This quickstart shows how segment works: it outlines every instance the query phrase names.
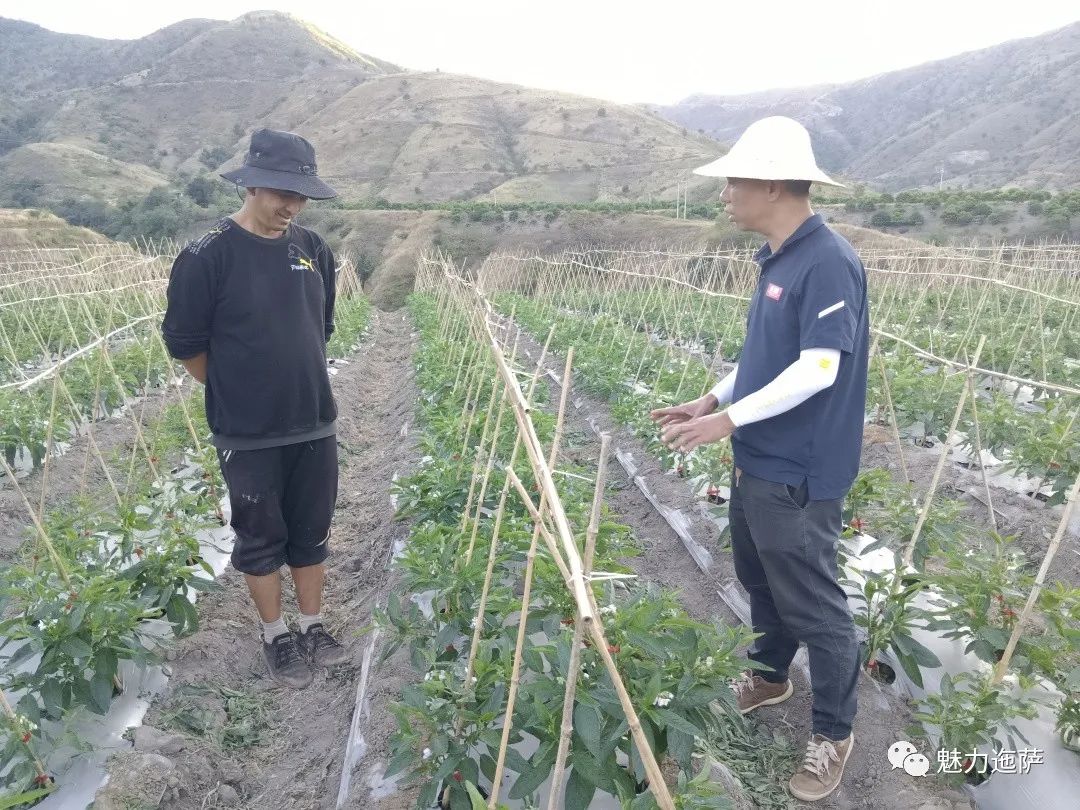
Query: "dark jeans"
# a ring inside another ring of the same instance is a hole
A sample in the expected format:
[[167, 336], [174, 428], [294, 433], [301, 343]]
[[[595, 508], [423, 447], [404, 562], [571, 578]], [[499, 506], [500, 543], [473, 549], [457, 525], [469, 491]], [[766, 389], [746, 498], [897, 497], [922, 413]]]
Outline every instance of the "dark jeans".
[[286, 563], [294, 569], [318, 564], [326, 560], [338, 485], [338, 465], [336, 435], [325, 438], [265, 449], [241, 451], [217, 450], [220, 466], [228, 488], [232, 515], [231, 523], [236, 535], [231, 560], [234, 568], [242, 573], [260, 576], [273, 573]]
[[807, 644], [813, 693], [813, 732], [837, 741], [849, 736], [856, 711], [858, 675], [858, 643], [845, 592], [839, 585], [836, 550], [842, 527], [842, 500], [808, 501], [807, 484], [799, 488], [772, 482], [737, 471], [728, 510], [736, 575], [750, 597], [753, 630], [761, 635], [752, 645], [748, 658], [772, 669], [754, 672], [771, 682], [784, 682], [788, 676], [788, 668], [801, 641]]

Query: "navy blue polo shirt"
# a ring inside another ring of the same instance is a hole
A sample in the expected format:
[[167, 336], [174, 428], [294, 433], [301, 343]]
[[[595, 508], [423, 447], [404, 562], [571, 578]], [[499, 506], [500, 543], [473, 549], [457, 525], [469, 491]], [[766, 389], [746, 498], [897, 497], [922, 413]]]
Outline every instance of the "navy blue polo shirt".
[[807, 480], [811, 500], [843, 498], [859, 471], [866, 402], [869, 324], [865, 269], [850, 243], [826, 225], [820, 215], [812, 215], [773, 253], [767, 243], [754, 256], [762, 271], [748, 313], [746, 340], [738, 365], [733, 402], [763, 388], [800, 357], [801, 350], [813, 348], [840, 349], [841, 357], [836, 382], [786, 413], [738, 428], [731, 438], [736, 465], [754, 477], [798, 487]]

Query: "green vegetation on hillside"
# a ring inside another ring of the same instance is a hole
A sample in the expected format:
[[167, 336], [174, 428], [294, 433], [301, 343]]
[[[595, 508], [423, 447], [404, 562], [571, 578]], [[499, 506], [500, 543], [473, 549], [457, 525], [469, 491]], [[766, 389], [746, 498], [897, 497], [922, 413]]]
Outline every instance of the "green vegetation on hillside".
[[1052, 192], [1040, 189], [1009, 188], [996, 190], [930, 191], [911, 190], [892, 194], [861, 190], [847, 196], [823, 195], [818, 202], [842, 206], [845, 213], [868, 215], [862, 224], [885, 230], [892, 228], [917, 229], [925, 227], [930, 231], [925, 237], [933, 241], [945, 241], [951, 236], [978, 236], [980, 228], [991, 228], [1010, 238], [1073, 238], [1080, 234], [1080, 191]]

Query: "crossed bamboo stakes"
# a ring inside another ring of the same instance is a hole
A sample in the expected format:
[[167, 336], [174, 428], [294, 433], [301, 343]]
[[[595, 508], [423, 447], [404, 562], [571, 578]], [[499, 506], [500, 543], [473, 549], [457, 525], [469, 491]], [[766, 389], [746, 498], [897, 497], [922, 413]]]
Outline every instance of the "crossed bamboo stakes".
[[[472, 370], [455, 382], [467, 391], [465, 408], [471, 410], [465, 428], [466, 446], [479, 408], [469, 406], [479, 394], [485, 373], [493, 365], [498, 377], [491, 394], [474, 463], [469, 496], [462, 520], [463, 539], [471, 521], [472, 530], [464, 558], [467, 564], [474, 553], [481, 508], [496, 461], [495, 453], [506, 412], [513, 414], [517, 435], [509, 462], [504, 466], [505, 478], [494, 520], [484, 584], [480, 595], [464, 683], [471, 682], [493, 574], [504, 512], [512, 487], [533, 521], [533, 534], [526, 558], [518, 630], [495, 774], [488, 804], [489, 810], [497, 808], [511, 734], [515, 703], [520, 685], [535, 562], [541, 540], [578, 606], [566, 682], [559, 744], [548, 803], [549, 810], [557, 810], [570, 746], [574, 700], [581, 661], [579, 653], [586, 635], [600, 655], [617, 694], [654, 797], [662, 810], [673, 810], [675, 805], [606, 641], [603, 625], [590, 582], [612, 577], [591, 571], [604, 489], [609, 437], [603, 436], [591, 510], [582, 555], [554, 482], [554, 469], [560, 448], [569, 394], [573, 351], [568, 352], [561, 387], [561, 395], [552, 445], [546, 455], [532, 421], [530, 400], [543, 371], [550, 333], [524, 393], [513, 367], [518, 345], [516, 341], [508, 359], [498, 335], [497, 317], [482, 293], [456, 274], [447, 272], [440, 279], [428, 278], [439, 298], [444, 334], [476, 339]], [[523, 448], [539, 486], [539, 503], [535, 503], [513, 468]], [[451, 312], [465, 313], [464, 321], [454, 321]], [[457, 341], [464, 360], [467, 341]]]
[[[666, 329], [689, 313], [696, 328], [688, 347], [668, 340], [669, 357], [677, 358], [699, 344], [705, 311], [726, 299], [742, 300], [753, 275], [743, 257], [687, 255], [642, 251], [640, 255], [622, 251], [598, 257], [600, 250], [581, 254], [570, 252], [558, 258], [498, 256], [488, 260], [479, 272], [476, 288], [463, 279], [444, 258], [423, 259], [417, 285], [435, 290], [438, 296], [456, 298], [460, 310], [471, 314], [459, 334], [469, 332], [486, 345], [504, 390], [495, 425], [496, 441], [504, 404], [511, 406], [520, 431], [496, 518], [494, 553], [507, 492], [512, 485], [534, 519], [535, 530], [526, 573], [527, 589], [538, 538], [543, 540], [579, 605], [558, 755], [548, 808], [556, 809], [569, 743], [580, 641], [587, 635], [595, 641], [622, 699], [626, 694], [603, 640], [603, 630], [590, 589], [578, 587], [592, 575], [588, 533], [583, 559], [559, 521], [560, 506], [550, 504], [553, 489], [551, 474], [558, 451], [573, 351], [568, 352], [555, 438], [547, 460], [529, 422], [529, 401], [552, 336], [550, 332], [527, 392], [523, 396], [511, 366], [518, 350], [516, 340], [508, 364], [492, 324], [497, 318], [483, 291], [520, 290], [538, 302], [552, 323], [560, 307], [574, 307], [574, 288], [642, 293], [641, 309], [616, 312], [616, 318], [636, 329], [650, 329], [647, 313], [651, 304]], [[1029, 315], [1041, 327], [1044, 302], [1077, 306], [1078, 284], [1068, 271], [1024, 289], [1015, 283], [1027, 268], [1005, 265], [1006, 275], [977, 275], [985, 264], [1003, 267], [1002, 257], [958, 256], [959, 272], [922, 271], [919, 257], [880, 255], [872, 261], [891, 264], [891, 269], [879, 269], [888, 302], [877, 323], [905, 320], [908, 329], [917, 307], [906, 313], [892, 310], [901, 296], [886, 293], [920, 283], [919, 302], [934, 285], [947, 288], [941, 319], [950, 305], [966, 307], [974, 314], [963, 339], [978, 344], [970, 355], [943, 356], [936, 347], [919, 346], [877, 327], [871, 357], [880, 369], [888, 420], [904, 480], [910, 480], [880, 343], [887, 340], [902, 344], [927, 361], [941, 364], [964, 381], [946, 435], [953, 436], [966, 409], [970, 408], [974, 427], [972, 436], [991, 526], [997, 525], [983, 453], [975, 385], [976, 376], [1034, 386], [1066, 396], [1078, 393], [1073, 387], [1042, 380], [1030, 380], [1014, 373], [1015, 357], [1004, 372], [979, 367], [987, 337], [976, 332], [977, 314], [990, 311], [991, 291], [1003, 287], [1027, 293], [1015, 316]], [[1035, 582], [1013, 628], [1004, 655], [989, 675], [992, 685], [1002, 684], [1023, 631], [1029, 624], [1052, 562], [1059, 550], [1080, 493], [1080, 475], [1071, 488], [1055, 534], [1044, 554]], [[922, 497], [915, 529], [899, 554], [909, 571], [952, 447], [943, 441], [930, 483]], [[537, 507], [511, 470], [523, 441], [536, 478], [542, 484]], [[666, 787], [654, 773], [631, 706], [622, 702], [660, 807], [667, 807]], [[502, 748], [508, 740], [524, 635], [519, 634]], [[473, 479], [484, 493], [494, 454], [484, 464], [478, 452]], [[475, 364], [467, 389], [476, 394], [487, 362]], [[490, 809], [495, 807], [505, 754], [501, 751]], [[594, 338], [601, 318], [591, 317], [591, 326], [583, 322], [582, 337]], [[483, 451], [496, 398], [493, 392], [480, 446]], [[1073, 318], [1069, 314], [1053, 340], [1055, 348]], [[480, 496], [469, 551], [471, 557], [483, 495]], [[702, 360], [713, 373], [720, 351]], [[475, 632], [469, 666], [469, 678], [479, 637]], [[686, 298], [681, 303], [663, 294], [672, 291]], [[730, 325], [720, 342], [727, 345], [731, 337]], [[643, 366], [639, 362], [633, 384], [641, 378]], [[1021, 341], [1028, 335], [1017, 328], [1013, 334]], [[598, 485], [594, 509], [598, 508], [602, 487]], [[599, 477], [603, 475], [605, 456], [602, 452]], [[527, 614], [528, 589], [521, 608]], [[543, 521], [551, 515], [554, 532]]]

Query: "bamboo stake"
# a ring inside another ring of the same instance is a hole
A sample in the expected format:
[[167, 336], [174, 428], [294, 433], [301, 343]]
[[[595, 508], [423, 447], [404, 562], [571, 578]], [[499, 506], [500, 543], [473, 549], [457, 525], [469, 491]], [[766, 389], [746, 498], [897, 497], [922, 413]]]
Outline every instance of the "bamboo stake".
[[[580, 670], [581, 651], [584, 628], [579, 613], [576, 618], [571, 646], [571, 654], [566, 676], [560, 739], [549, 795], [548, 810], [558, 810], [573, 728], [573, 712], [578, 678]], [[601, 436], [601, 446], [590, 519], [586, 535], [583, 567], [586, 577], [591, 574], [599, 523], [599, 516], [605, 487], [607, 458], [610, 444], [610, 435], [604, 432]]]
[[1002, 682], [1025, 625], [1033, 612], [1035, 604], [1042, 590], [1043, 585], [1051, 564], [1062, 542], [1068, 527], [1080, 493], [1080, 474], [1078, 474], [1071, 489], [1055, 534], [1045, 554], [1031, 591], [1011, 634], [1002, 658], [996, 665], [992, 681], [995, 685]]
[[[543, 528], [542, 521], [536, 521], [532, 539], [527, 554], [517, 636], [501, 740], [488, 807], [492, 810], [497, 806], [513, 720], [513, 716], [520, 679], [520, 673], [525, 642], [530, 605], [534, 566], [539, 536]], [[574, 347], [570, 347], [567, 355], [563, 379], [563, 388], [558, 411], [554, 435], [549, 454], [549, 466], [553, 466], [558, 456], [562, 435], [570, 385]], [[538, 513], [542, 517], [547, 508], [546, 491], [541, 497]]]
[[[485, 464], [485, 469], [476, 502], [476, 507], [472, 530], [465, 560], [467, 566], [471, 561], [479, 529], [483, 506], [486, 498], [490, 478], [496, 461], [498, 445], [501, 433], [501, 428], [508, 398], [505, 387], [499, 399], [499, 405], [487, 458]], [[511, 363], [516, 359], [519, 337], [515, 339], [511, 355]], [[466, 510], [466, 516], [470, 513]]]
[[891, 391], [891, 385], [888, 378], [888, 371], [879, 347], [876, 357], [879, 364], [883, 386], [883, 391], [885, 395], [894, 442], [897, 448], [899, 463], [905, 483], [911, 483], [911, 478], [906, 464], [903, 446], [899, 431], [897, 418]]
[[[951, 449], [948, 439], [955, 432], [968, 395], [968, 387], [964, 386], [954, 413], [951, 425], [943, 438], [941, 453], [914, 530], [912, 536], [904, 550], [903, 559], [905, 565], [912, 566], [915, 548], [932, 506], [934, 496]], [[986, 341], [986, 335], [980, 337], [971, 366], [976, 366]]]
[[968, 372], [966, 381], [968, 392], [971, 402], [976, 453], [978, 461], [987, 502], [988, 517], [996, 533], [998, 527], [987, 472], [983, 456], [981, 437], [981, 430], [978, 413], [977, 399], [972, 374]]

